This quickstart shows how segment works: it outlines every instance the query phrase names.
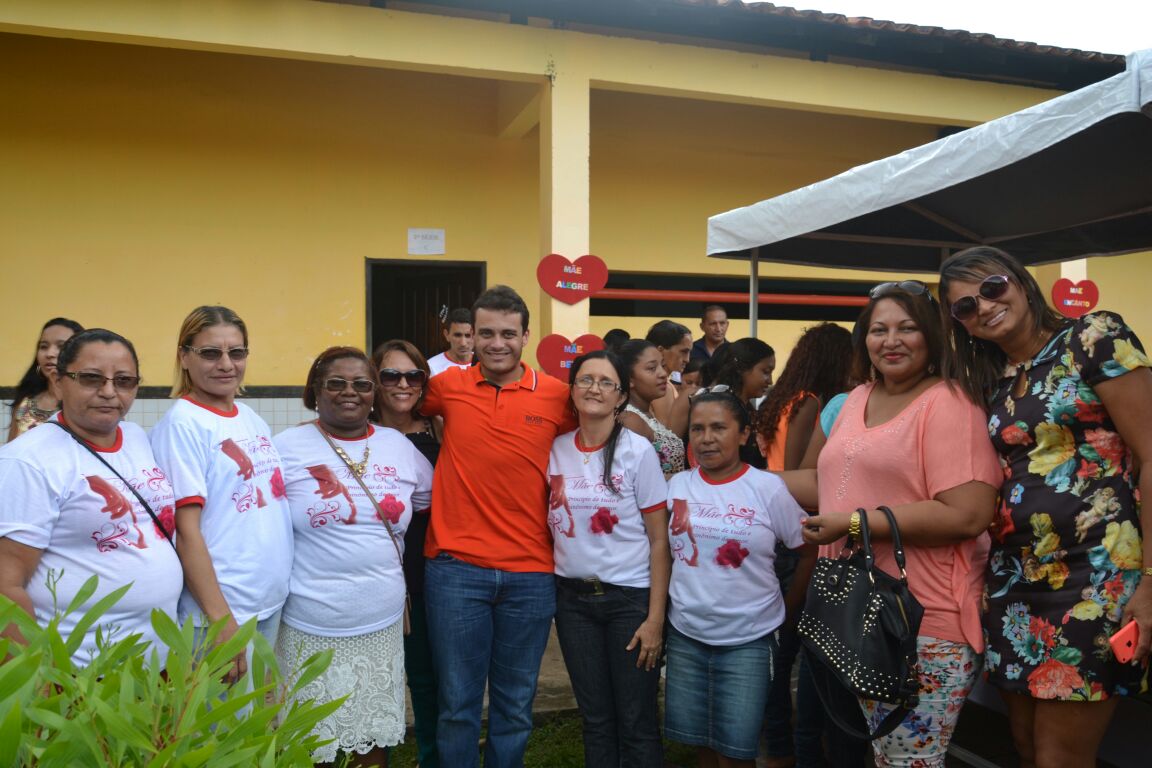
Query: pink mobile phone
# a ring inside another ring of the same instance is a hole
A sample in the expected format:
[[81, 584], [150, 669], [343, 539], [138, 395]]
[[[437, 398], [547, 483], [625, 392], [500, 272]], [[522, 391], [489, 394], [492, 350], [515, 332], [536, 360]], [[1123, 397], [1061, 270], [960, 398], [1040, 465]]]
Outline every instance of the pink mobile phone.
[[1110, 639], [1110, 644], [1116, 659], [1122, 663], [1128, 663], [1134, 658], [1136, 646], [1138, 641], [1138, 623], [1133, 620], [1112, 635]]

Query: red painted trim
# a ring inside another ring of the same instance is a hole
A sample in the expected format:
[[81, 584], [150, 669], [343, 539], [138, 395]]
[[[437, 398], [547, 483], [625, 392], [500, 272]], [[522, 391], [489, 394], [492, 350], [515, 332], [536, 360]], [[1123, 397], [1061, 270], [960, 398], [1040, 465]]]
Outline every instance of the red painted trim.
[[[706, 303], [748, 303], [749, 294], [741, 292], [691, 291], [667, 290], [620, 289], [606, 288], [592, 294], [591, 298], [602, 299], [649, 300], [656, 301], [688, 301]], [[796, 294], [778, 294], [758, 293], [757, 300], [758, 305], [782, 305], [848, 307], [864, 307], [870, 300], [866, 297]]]
[[195, 505], [198, 505], [202, 507], [206, 505], [206, 501], [203, 497], [197, 496], [191, 496], [182, 498], [176, 501], [174, 505], [175, 509], [178, 510], [183, 507]]
[[667, 502], [663, 502], [647, 508], [641, 509], [641, 513], [645, 515], [660, 511], [667, 510]]

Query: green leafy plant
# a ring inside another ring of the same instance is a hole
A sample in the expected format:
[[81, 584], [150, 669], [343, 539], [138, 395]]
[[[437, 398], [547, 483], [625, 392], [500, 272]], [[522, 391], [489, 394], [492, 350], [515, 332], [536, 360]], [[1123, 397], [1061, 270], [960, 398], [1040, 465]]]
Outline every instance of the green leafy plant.
[[[64, 638], [58, 629], [61, 616], [76, 612], [95, 594], [98, 582], [94, 576], [77, 593], [63, 612], [41, 627], [14, 602], [0, 595], [0, 627], [16, 625], [26, 641], [22, 644], [0, 637], [0, 751], [0, 766], [146, 768], [257, 766], [312, 766], [311, 752], [323, 743], [310, 733], [314, 726], [341, 706], [342, 699], [318, 705], [310, 701], [294, 701], [293, 695], [328, 669], [332, 652], [316, 654], [304, 661], [290, 686], [283, 682], [271, 648], [250, 620], [225, 642], [215, 645], [225, 622], [211, 625], [201, 648], [196, 645], [191, 621], [181, 627], [161, 611], [152, 611], [151, 625], [168, 649], [164, 658], [137, 635], [113, 638], [100, 627], [102, 617], [127, 591], [128, 585], [108, 593], [84, 612], [72, 634]], [[231, 687], [223, 681], [224, 672], [250, 641], [255, 646], [248, 676]], [[72, 654], [80, 647], [87, 629], [97, 625], [97, 651], [86, 667], [73, 663]]]

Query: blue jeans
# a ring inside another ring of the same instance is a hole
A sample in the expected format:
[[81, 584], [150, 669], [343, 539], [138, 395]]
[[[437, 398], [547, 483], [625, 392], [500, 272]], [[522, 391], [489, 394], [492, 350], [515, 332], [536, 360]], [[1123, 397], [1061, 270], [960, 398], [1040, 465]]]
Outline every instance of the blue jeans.
[[776, 649], [775, 632], [736, 646], [715, 646], [702, 643], [683, 634], [670, 624], [667, 639], [667, 672], [665, 688], [665, 733], [669, 739], [686, 744], [710, 749], [723, 756], [738, 760], [756, 760], [768, 690], [771, 683]]
[[648, 617], [649, 589], [608, 585], [602, 595], [589, 594], [558, 580], [556, 622], [558, 639], [583, 721], [584, 765], [611, 768], [661, 768], [664, 764], [657, 705], [659, 666], [650, 671], [636, 667], [640, 651], [639, 644], [630, 651], [625, 651], [638, 627]]
[[551, 573], [515, 573], [479, 567], [444, 554], [427, 560], [425, 598], [432, 651], [439, 680], [439, 715], [437, 743], [441, 765], [461, 768], [479, 765], [478, 747], [484, 694], [487, 685], [489, 697], [488, 731], [484, 761], [485, 768], [511, 768], [521, 765], [532, 726], [532, 708], [540, 666], [556, 605], [554, 578]]

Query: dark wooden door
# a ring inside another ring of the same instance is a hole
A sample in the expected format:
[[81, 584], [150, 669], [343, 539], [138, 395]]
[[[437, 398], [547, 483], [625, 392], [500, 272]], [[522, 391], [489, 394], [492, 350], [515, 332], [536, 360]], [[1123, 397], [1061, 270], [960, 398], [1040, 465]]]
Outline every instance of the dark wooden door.
[[469, 308], [486, 286], [485, 263], [417, 260], [368, 260], [368, 350], [392, 338], [402, 338], [411, 342], [429, 357], [446, 349], [441, 330], [441, 320], [449, 311], [458, 307]]

